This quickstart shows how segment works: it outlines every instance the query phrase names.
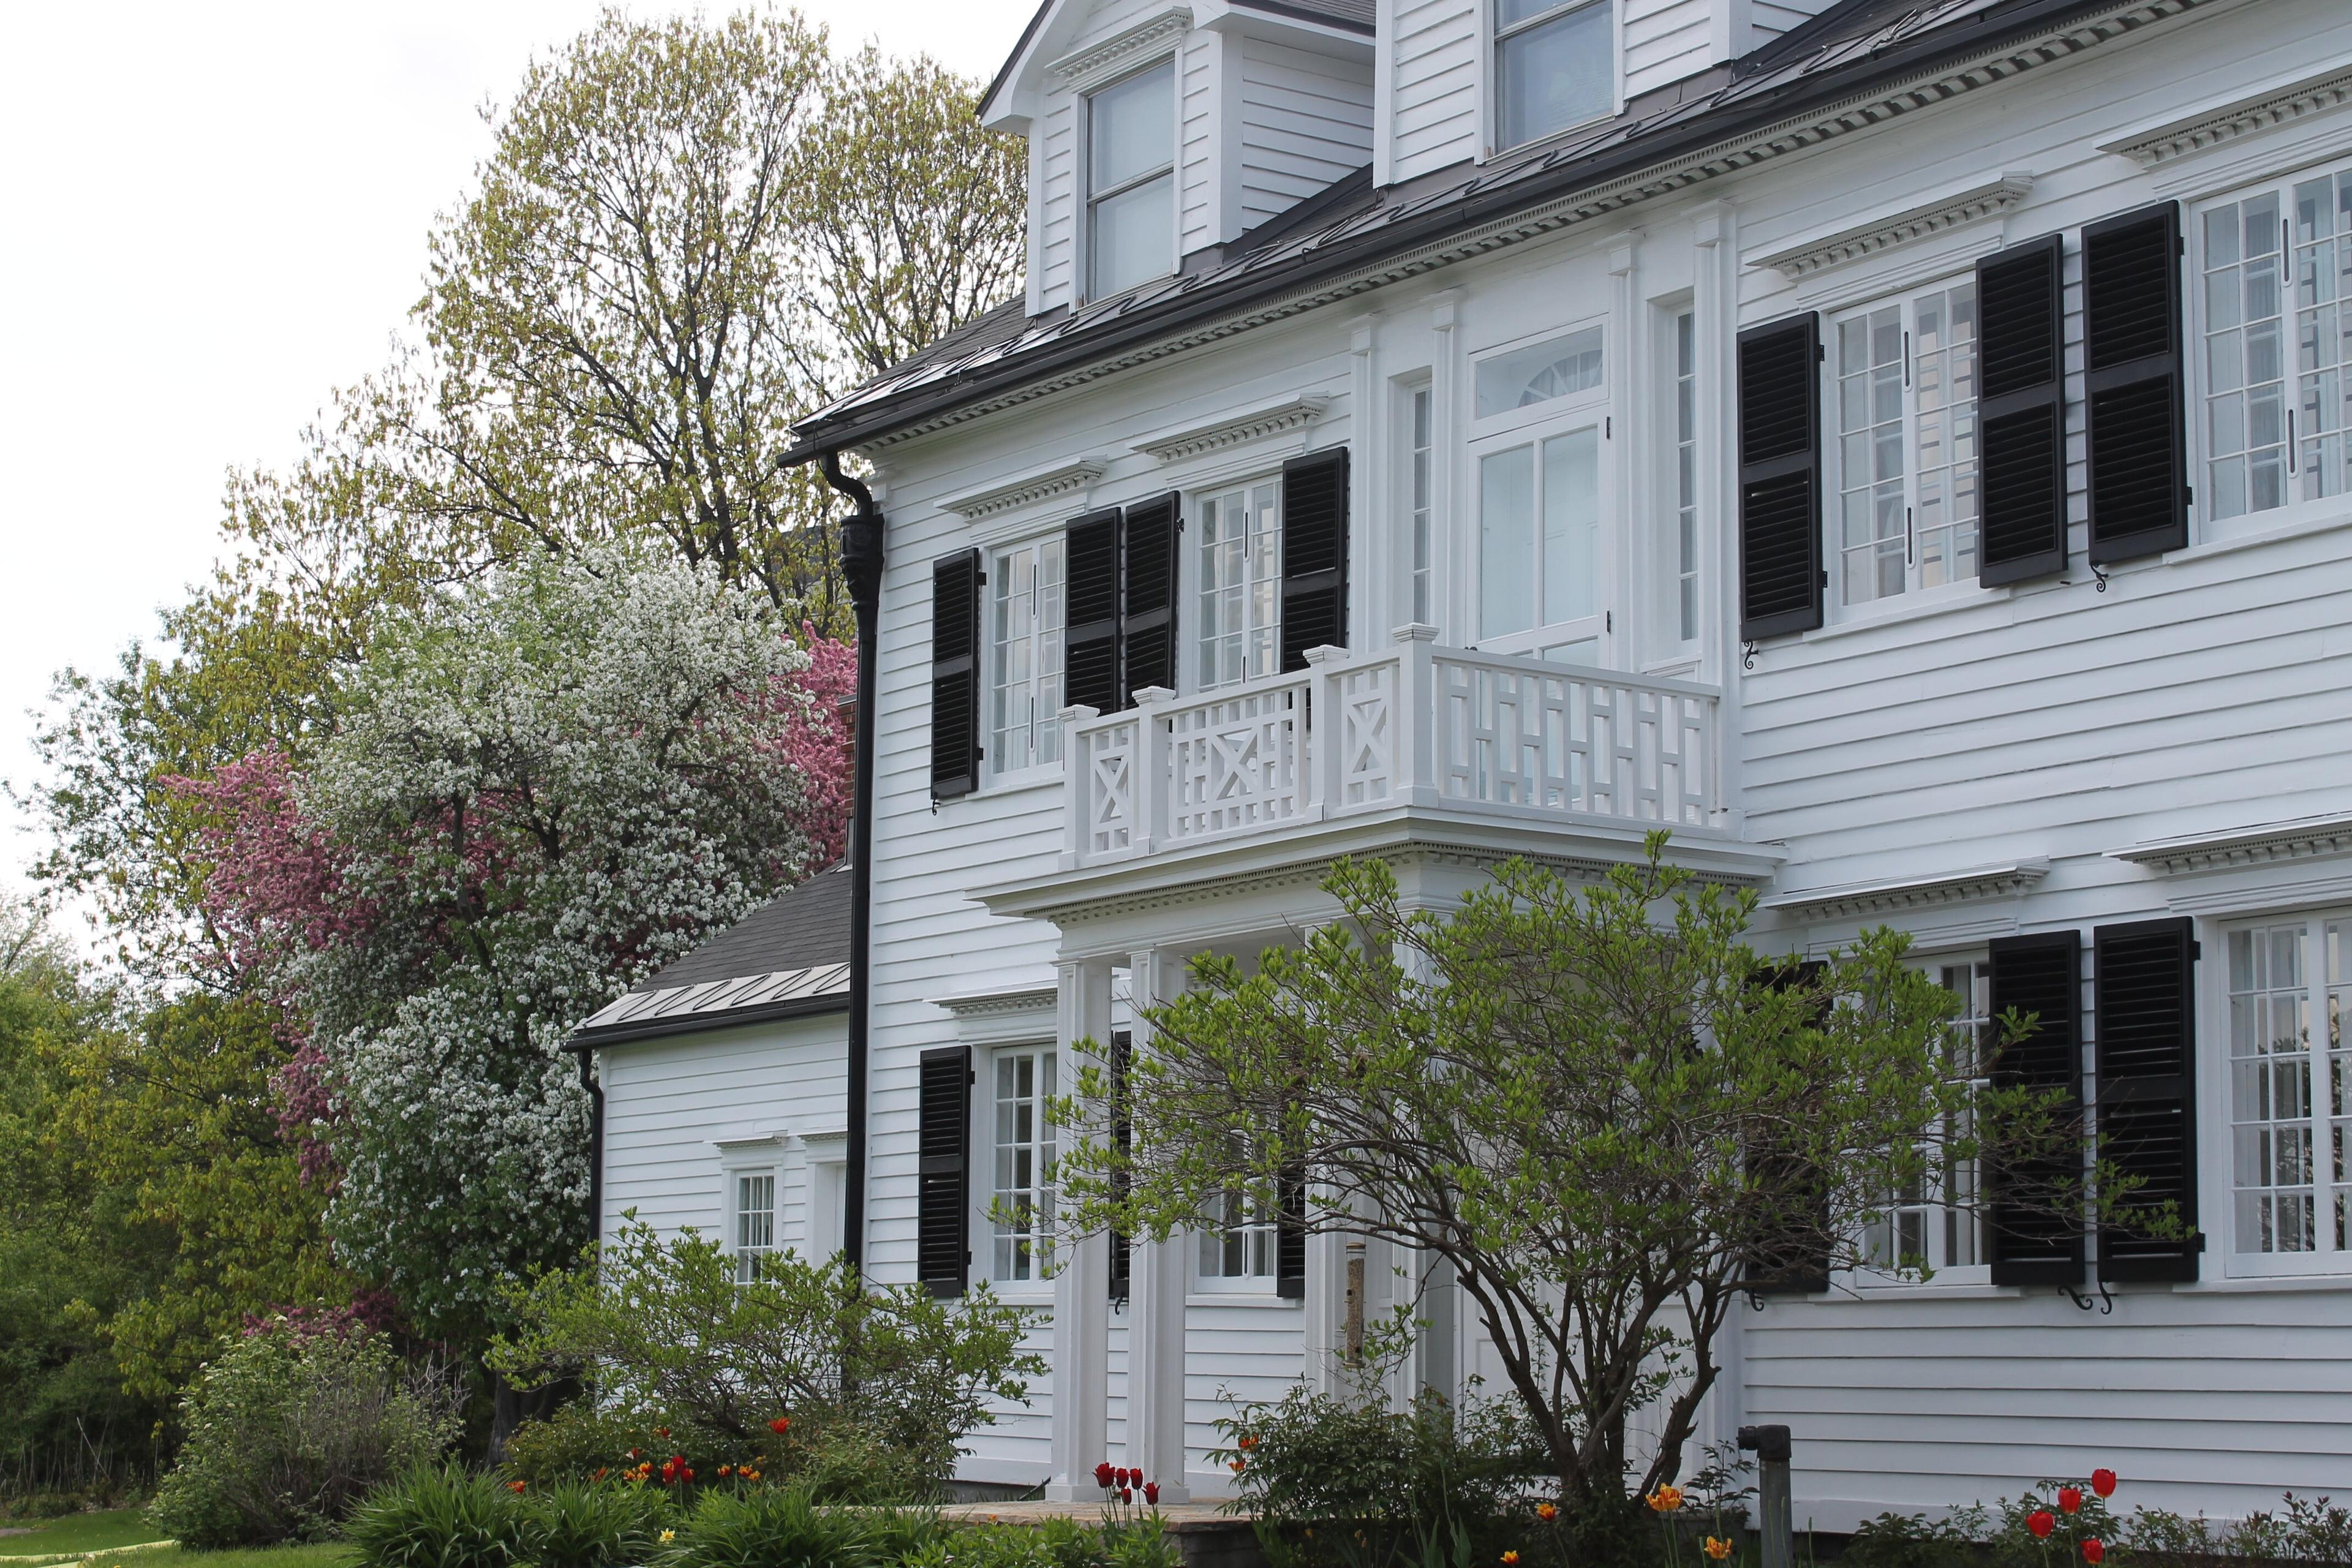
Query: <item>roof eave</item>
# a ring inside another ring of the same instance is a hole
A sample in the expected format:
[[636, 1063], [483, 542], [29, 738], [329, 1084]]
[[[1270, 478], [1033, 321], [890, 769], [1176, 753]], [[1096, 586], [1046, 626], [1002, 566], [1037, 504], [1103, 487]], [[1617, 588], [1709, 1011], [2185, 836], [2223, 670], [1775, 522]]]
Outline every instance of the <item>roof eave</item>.
[[838, 992], [759, 1006], [700, 1015], [688, 1015], [647, 1021], [644, 1023], [577, 1029], [564, 1041], [564, 1048], [577, 1052], [596, 1050], [611, 1046], [702, 1033], [736, 1026], [847, 1012], [852, 1003], [849, 993]]

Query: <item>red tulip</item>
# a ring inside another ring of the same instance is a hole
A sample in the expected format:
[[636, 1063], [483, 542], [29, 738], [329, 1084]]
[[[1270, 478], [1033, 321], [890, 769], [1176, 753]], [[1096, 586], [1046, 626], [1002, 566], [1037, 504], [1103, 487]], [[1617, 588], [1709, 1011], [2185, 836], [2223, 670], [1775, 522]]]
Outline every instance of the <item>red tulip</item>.
[[2081, 1545], [2082, 1555], [2085, 1563], [2095, 1565], [2103, 1560], [2105, 1553], [2105, 1547], [2101, 1541], [2095, 1537], [2084, 1539]]
[[2061, 1510], [2070, 1515], [2079, 1511], [2083, 1502], [2083, 1493], [2079, 1489], [2069, 1486], [2061, 1488], [2057, 1494], [2058, 1505]]
[[1097, 1486], [1106, 1490], [1111, 1489], [1114, 1485], [1117, 1472], [1106, 1460], [1096, 1467], [1094, 1474]]
[[781, 1436], [789, 1428], [790, 1423], [788, 1417], [779, 1416], [771, 1420], [768, 1424], [771, 1431]]
[[2090, 1479], [2092, 1489], [2099, 1497], [2104, 1499], [2113, 1495], [2118, 1484], [2117, 1475], [2111, 1469], [2102, 1468], [2094, 1470]]
[[1121, 1488], [1119, 1491], [1119, 1497], [1122, 1503], [1131, 1503], [1133, 1500], [1131, 1489]]
[[1155, 1482], [1146, 1482], [1142, 1489], [1147, 1505], [1157, 1506], [1160, 1489]]
[[665, 1426], [656, 1428], [656, 1436], [666, 1439], [671, 1435], [669, 1429]]
[[2036, 1510], [2029, 1515], [2026, 1521], [2029, 1531], [2038, 1539], [2047, 1539], [2053, 1532], [2056, 1523], [2054, 1516], [2045, 1510]]
[[526, 1491], [527, 1485], [525, 1481], [518, 1479], [508, 1483], [509, 1490], [517, 1495], [520, 1495]]

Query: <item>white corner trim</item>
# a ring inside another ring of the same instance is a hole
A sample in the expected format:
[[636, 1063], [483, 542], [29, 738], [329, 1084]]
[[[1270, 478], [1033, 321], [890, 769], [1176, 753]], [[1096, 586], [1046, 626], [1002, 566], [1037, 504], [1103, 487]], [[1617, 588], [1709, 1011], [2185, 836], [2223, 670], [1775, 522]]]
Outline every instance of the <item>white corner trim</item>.
[[1089, 456], [1019, 480], [940, 501], [942, 509], [975, 521], [1036, 501], [1089, 488], [1107, 471], [1108, 458]]
[[2021, 200], [2032, 190], [2033, 175], [2013, 171], [1990, 182], [1905, 211], [1892, 217], [1847, 229], [1766, 256], [1751, 265], [1776, 268], [1793, 282], [1824, 268], [1850, 261], [1977, 218], [1998, 214]]
[[2129, 156], [2147, 169], [2235, 138], [2352, 101], [2352, 69], [2339, 67], [2318, 75], [2098, 145], [2100, 151]]
[[1231, 447], [1250, 440], [1305, 427], [1326, 411], [1331, 400], [1320, 395], [1307, 395], [1203, 425], [1158, 436], [1135, 444], [1135, 449], [1164, 463]]
[[1189, 32], [1194, 25], [1190, 6], [1174, 6], [1152, 16], [1107, 39], [1082, 47], [1049, 62], [1045, 70], [1066, 86], [1073, 86], [1113, 73], [1163, 43]]
[[2168, 873], [2198, 872], [2352, 853], [2352, 813], [2295, 819], [2225, 831], [2149, 841], [2107, 852], [2107, 858]]
[[1762, 900], [1761, 905], [1802, 921], [1930, 908], [1972, 900], [2021, 895], [2041, 880], [2049, 871], [2046, 858], [2033, 858], [2009, 863], [1927, 877], [1825, 887], [1788, 892]]

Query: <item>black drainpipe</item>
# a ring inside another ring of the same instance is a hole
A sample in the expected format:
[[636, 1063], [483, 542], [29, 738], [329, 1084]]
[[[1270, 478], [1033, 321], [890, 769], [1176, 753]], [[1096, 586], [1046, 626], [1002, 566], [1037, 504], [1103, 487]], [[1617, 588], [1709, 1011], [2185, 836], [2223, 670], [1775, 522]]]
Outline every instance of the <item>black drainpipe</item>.
[[885, 549], [883, 518], [867, 486], [841, 472], [837, 448], [817, 456], [818, 467], [830, 487], [856, 502], [856, 510], [839, 526], [840, 557], [856, 618], [857, 659], [854, 790], [849, 851], [852, 885], [850, 1002], [847, 1047], [847, 1137], [843, 1227], [847, 1263], [862, 1274], [866, 1190], [872, 870], [877, 652], [877, 620]]

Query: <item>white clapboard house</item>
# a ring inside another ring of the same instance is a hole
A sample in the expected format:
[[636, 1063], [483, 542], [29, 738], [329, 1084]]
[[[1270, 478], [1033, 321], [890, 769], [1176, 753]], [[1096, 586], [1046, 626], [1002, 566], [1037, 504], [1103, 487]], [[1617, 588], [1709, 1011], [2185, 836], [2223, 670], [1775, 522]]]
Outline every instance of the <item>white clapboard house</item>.
[[[1044, 1279], [1034, 1241], [991, 1216], [1049, 1205], [1044, 1097], [1069, 1082], [1072, 1043], [1123, 1028], [1115, 996], [1167, 996], [1192, 952], [1256, 951], [1330, 916], [1318, 881], [1337, 855], [1386, 857], [1412, 899], [1443, 905], [1510, 854], [1593, 872], [1668, 826], [1676, 860], [1763, 893], [1762, 944], [1801, 955], [1891, 923], [1974, 1020], [2017, 1006], [2046, 1026], [2006, 1068], [2076, 1086], [2121, 1154], [2197, 1219], [2189, 1246], [1970, 1221], [1932, 1200], [1904, 1206], [1880, 1243], [1930, 1258], [1934, 1279], [1804, 1279], [1738, 1312], [1707, 1436], [1772, 1421], [1795, 1433], [1798, 1518], [1834, 1531], [1884, 1509], [1948, 1506], [2111, 1465], [2142, 1501], [2225, 1516], [2352, 1482], [2352, 1049], [2334, 1023], [2352, 980], [2352, 4], [2297, 0], [1049, 0], [1024, 28], [982, 111], [1030, 145], [1027, 293], [802, 424], [789, 461], [846, 454], [871, 464], [887, 542], [878, 607], [865, 1263], [877, 1279], [994, 1290], [1039, 1309], [1051, 1384], [979, 1437], [967, 1477], [1085, 1499], [1103, 1458], [1212, 1497], [1230, 1479], [1206, 1458], [1222, 1404], [1333, 1376], [1342, 1254], [1244, 1213], [1160, 1247], [1070, 1244]], [[792, 1121], [761, 1078], [717, 1071], [719, 1035], [608, 1049], [607, 1216], [630, 1205], [740, 1230], [742, 1139]], [[1412, 1380], [1459, 1388], [1485, 1362], [1439, 1279]], [[797, 1172], [819, 1141], [794, 1124], [757, 1157]]]

